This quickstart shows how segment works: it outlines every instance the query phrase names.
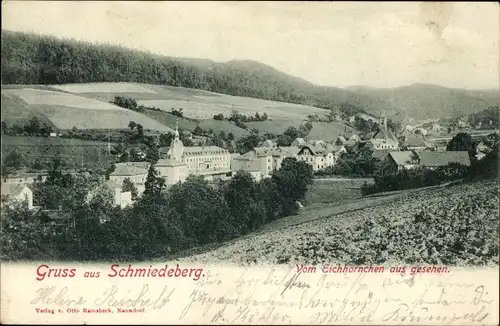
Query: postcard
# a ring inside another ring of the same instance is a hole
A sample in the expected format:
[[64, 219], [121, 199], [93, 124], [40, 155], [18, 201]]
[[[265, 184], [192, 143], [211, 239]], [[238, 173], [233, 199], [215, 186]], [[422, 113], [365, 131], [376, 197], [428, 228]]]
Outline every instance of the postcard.
[[346, 325], [499, 325], [499, 208], [500, 52], [499, 7], [497, 3], [449, 2], [348, 2], [4, 1], [2, 5], [1, 75], [1, 153], [0, 321], [4, 324], [69, 325], [77, 324]]

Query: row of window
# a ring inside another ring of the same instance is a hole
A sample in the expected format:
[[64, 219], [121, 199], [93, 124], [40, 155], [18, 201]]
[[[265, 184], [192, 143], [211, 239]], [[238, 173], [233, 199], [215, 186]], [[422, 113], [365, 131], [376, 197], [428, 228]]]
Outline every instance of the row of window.
[[218, 156], [216, 157], [202, 157], [184, 158], [185, 163], [186, 162], [202, 162], [211, 161], [209, 162], [216, 161], [228, 161], [229, 159], [229, 157], [225, 156]]

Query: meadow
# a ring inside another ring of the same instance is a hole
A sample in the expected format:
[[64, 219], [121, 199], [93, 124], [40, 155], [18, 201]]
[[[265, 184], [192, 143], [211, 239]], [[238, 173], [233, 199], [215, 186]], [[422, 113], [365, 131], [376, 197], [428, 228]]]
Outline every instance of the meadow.
[[311, 106], [266, 100], [254, 98], [234, 96], [201, 90], [180, 87], [127, 83], [93, 83], [89, 84], [73, 84], [57, 86], [50, 86], [56, 89], [109, 103], [116, 96], [123, 96], [132, 98], [137, 101], [139, 105], [143, 105], [147, 107], [155, 107], [168, 112], [173, 108], [177, 109], [182, 108], [185, 116], [189, 118], [200, 119], [211, 119], [215, 115], [221, 113], [228, 117], [234, 110], [238, 110], [241, 114], [250, 115], [260, 114], [266, 112], [270, 118], [289, 119], [305, 119], [308, 115], [315, 114], [322, 116], [328, 113], [328, 110], [316, 108]]
[[43, 121], [49, 121], [55, 128], [62, 129], [71, 129], [75, 127], [79, 129], [127, 129], [130, 121], [134, 121], [142, 125], [146, 129], [155, 130], [163, 132], [173, 132], [172, 129], [140, 113], [125, 109], [109, 103], [69, 93], [20, 86], [17, 88], [2, 89], [2, 111], [5, 109], [7, 111], [2, 113], [2, 120], [8, 122], [22, 124], [27, 123], [32, 116], [36, 116]]
[[[110, 164], [114, 161], [114, 157], [108, 154], [108, 142], [93, 141], [55, 137], [8, 136], [3, 134], [1, 138], [2, 142], [1, 150], [3, 159], [8, 154], [14, 150], [23, 156], [23, 164], [28, 168], [32, 166], [37, 160], [44, 165], [50, 165], [55, 157], [59, 157], [63, 166], [72, 169], [84, 167], [89, 168], [108, 168]], [[115, 145], [110, 143], [111, 148]]]

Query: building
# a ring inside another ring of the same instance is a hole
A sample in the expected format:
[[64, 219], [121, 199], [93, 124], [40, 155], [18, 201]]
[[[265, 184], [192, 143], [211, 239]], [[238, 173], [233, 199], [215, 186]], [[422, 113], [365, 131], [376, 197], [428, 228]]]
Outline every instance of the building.
[[33, 209], [33, 192], [29, 187], [24, 184], [13, 183], [7, 184], [2, 183], [1, 188], [1, 207], [10, 206], [21, 203], [26, 203], [28, 209]]
[[428, 149], [432, 147], [425, 139], [423, 135], [415, 134], [410, 134], [406, 136], [405, 135], [405, 140], [401, 146], [404, 150], [411, 151], [413, 150], [418, 151], [422, 151]]
[[336, 162], [337, 157], [335, 154], [335, 147], [331, 145], [326, 147], [320, 146], [313, 147], [311, 146], [305, 146], [301, 148], [297, 155], [297, 160], [302, 161], [312, 166], [313, 171], [317, 171], [334, 165]]
[[118, 185], [123, 186], [123, 181], [128, 178], [133, 183], [137, 190], [139, 197], [144, 192], [145, 188], [145, 183], [148, 171], [150, 164], [149, 162], [126, 162], [122, 163], [115, 163], [116, 169], [110, 175], [109, 179]]
[[396, 138], [392, 132], [387, 128], [386, 123], [384, 123], [381, 129], [378, 130], [368, 142], [368, 146], [369, 146], [374, 150], [399, 150], [399, 144]]
[[427, 168], [433, 169], [438, 167], [445, 166], [451, 163], [456, 163], [469, 167], [471, 164], [469, 154], [467, 151], [450, 151], [442, 152], [426, 151], [418, 153], [419, 159], [419, 164]]
[[106, 181], [106, 186], [112, 191], [113, 195], [113, 205], [118, 206], [123, 209], [124, 208], [132, 205], [132, 195], [130, 191], [126, 192], [122, 192], [122, 186], [110, 180]]
[[389, 152], [383, 161], [383, 167], [385, 173], [395, 173], [404, 169], [408, 170], [413, 168], [419, 165], [419, 158], [417, 153], [412, 151], [398, 151], [396, 152]]
[[[228, 150], [217, 146], [203, 146], [185, 147], [179, 137], [178, 128], [175, 132], [175, 137], [170, 147], [159, 149], [160, 161], [157, 167], [176, 167], [177, 172], [172, 172], [183, 174], [204, 175], [221, 174], [230, 172], [230, 154]], [[184, 172], [184, 169], [181, 164], [185, 164], [187, 168], [187, 172]], [[174, 179], [182, 179], [182, 175], [178, 176], [175, 176]]]
[[23, 184], [27, 185], [32, 184], [38, 181], [41, 182], [45, 182], [48, 176], [47, 172], [37, 172], [33, 173], [27, 172], [20, 172], [15, 175], [10, 176], [2, 178], [2, 182], [4, 183], [15, 184]]
[[277, 146], [276, 142], [272, 141], [274, 140], [266, 139], [268, 140], [263, 141], [260, 145], [259, 147], [276, 148]]
[[297, 147], [306, 146], [307, 144], [306, 140], [303, 138], [296, 138], [291, 144], [291, 146]]

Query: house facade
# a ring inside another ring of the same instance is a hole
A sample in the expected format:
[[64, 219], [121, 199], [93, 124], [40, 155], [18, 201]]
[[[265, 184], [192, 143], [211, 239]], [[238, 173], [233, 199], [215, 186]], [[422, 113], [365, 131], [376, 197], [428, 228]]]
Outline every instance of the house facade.
[[6, 184], [2, 183], [1, 188], [1, 206], [2, 208], [15, 205], [21, 203], [25, 203], [29, 209], [33, 209], [33, 193], [31, 189], [27, 186], [23, 184], [15, 184], [17, 183]]
[[139, 196], [144, 192], [145, 188], [145, 183], [148, 171], [150, 164], [149, 162], [126, 162], [122, 163], [115, 163], [116, 169], [110, 175], [109, 179], [118, 185], [122, 186], [125, 179], [129, 178], [136, 188]]

